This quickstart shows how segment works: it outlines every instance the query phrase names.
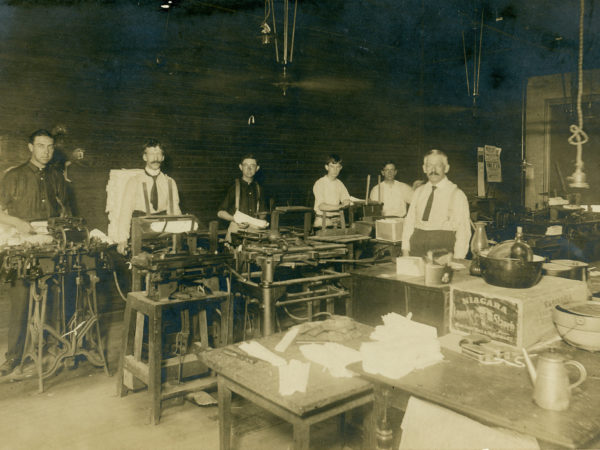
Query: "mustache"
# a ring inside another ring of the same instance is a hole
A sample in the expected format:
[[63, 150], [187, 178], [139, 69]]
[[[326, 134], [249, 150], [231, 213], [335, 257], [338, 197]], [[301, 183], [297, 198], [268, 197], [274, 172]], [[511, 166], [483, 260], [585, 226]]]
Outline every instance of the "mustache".
[[428, 176], [436, 175], [440, 175], [440, 173], [434, 170], [435, 171], [432, 171], [428, 172]]

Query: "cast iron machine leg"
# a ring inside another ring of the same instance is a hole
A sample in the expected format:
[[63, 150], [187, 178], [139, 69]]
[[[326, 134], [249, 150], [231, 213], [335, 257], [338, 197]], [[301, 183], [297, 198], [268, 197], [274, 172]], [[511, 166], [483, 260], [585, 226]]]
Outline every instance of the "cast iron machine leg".
[[262, 273], [260, 285], [262, 293], [262, 298], [263, 318], [262, 322], [263, 330], [263, 336], [267, 336], [273, 334], [274, 330], [275, 316], [275, 308], [272, 289], [271, 285], [274, 279], [275, 264], [273, 258], [269, 257], [266, 257], [261, 260]]

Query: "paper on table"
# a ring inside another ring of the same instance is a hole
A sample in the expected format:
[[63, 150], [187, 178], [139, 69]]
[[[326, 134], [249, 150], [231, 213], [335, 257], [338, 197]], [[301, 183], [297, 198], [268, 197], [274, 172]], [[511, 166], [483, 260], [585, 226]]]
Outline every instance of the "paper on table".
[[345, 367], [350, 363], [361, 361], [362, 357], [360, 352], [353, 349], [337, 343], [328, 343], [324, 344], [311, 344], [299, 346], [304, 357], [311, 361], [321, 365], [328, 369], [331, 375], [335, 377], [351, 377], [355, 374]]
[[288, 364], [280, 365], [279, 368], [279, 393], [284, 396], [293, 394], [295, 392], [305, 393], [307, 387], [310, 367], [310, 363], [306, 363], [293, 359]]
[[300, 326], [294, 326], [288, 331], [275, 348], [276, 351], [281, 352], [285, 352], [286, 350], [296, 337], [300, 329]]
[[251, 341], [249, 342], [244, 342], [239, 345], [239, 348], [244, 351], [250, 355], [263, 360], [275, 366], [280, 366], [288, 364], [285, 359], [278, 356], [266, 348], [262, 345], [255, 341]]
[[251, 226], [258, 228], [265, 228], [269, 225], [267, 221], [260, 219], [255, 218], [243, 213], [238, 210], [235, 213], [233, 217], [236, 223], [247, 223]]

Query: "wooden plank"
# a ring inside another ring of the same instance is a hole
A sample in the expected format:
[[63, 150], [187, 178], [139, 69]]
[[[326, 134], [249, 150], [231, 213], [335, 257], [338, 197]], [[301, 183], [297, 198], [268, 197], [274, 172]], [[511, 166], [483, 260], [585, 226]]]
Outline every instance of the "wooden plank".
[[146, 384], [150, 383], [149, 382], [149, 369], [148, 364], [137, 360], [134, 355], [126, 355], [124, 359], [124, 370], [127, 370], [131, 372], [133, 376], [134, 376]]
[[205, 390], [214, 389], [217, 385], [217, 380], [216, 376], [208, 376], [184, 382], [180, 384], [174, 384], [166, 382], [162, 384], [161, 399], [164, 400], [166, 399], [184, 395], [188, 393]]

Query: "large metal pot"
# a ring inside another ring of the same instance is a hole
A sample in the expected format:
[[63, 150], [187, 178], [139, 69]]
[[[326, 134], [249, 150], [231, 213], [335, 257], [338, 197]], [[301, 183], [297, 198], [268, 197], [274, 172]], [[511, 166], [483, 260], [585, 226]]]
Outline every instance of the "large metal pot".
[[569, 269], [556, 276], [561, 276], [565, 278], [576, 280], [587, 281], [587, 276], [588, 264], [584, 262], [574, 260], [564, 259], [557, 260], [552, 260], [551, 263], [562, 266]]
[[542, 277], [542, 266], [544, 262], [544, 258], [534, 255], [534, 260], [529, 262], [520, 259], [506, 258], [492, 258], [483, 253], [479, 255], [479, 262], [483, 279], [488, 283], [493, 285], [510, 288], [528, 288], [537, 284]]

